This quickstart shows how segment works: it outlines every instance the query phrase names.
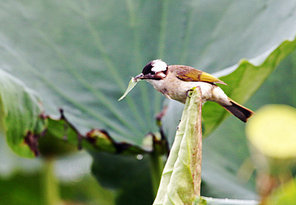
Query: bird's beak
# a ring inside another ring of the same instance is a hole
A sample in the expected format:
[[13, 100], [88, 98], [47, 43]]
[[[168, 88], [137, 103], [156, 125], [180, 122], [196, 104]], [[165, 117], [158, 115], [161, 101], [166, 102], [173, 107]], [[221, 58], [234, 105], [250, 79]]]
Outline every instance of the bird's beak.
[[133, 78], [136, 80], [136, 81], [140, 79], [140, 80], [143, 79], [144, 79], [144, 74], [142, 73]]

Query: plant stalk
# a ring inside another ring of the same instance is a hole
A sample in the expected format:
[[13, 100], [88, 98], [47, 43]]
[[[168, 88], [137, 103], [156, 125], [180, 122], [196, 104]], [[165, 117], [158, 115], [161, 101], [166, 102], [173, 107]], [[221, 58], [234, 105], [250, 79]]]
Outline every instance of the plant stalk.
[[59, 189], [57, 180], [55, 176], [54, 169], [54, 165], [55, 159], [53, 158], [46, 158], [44, 161], [43, 179], [43, 183], [44, 199], [43, 197], [44, 203], [46, 205], [56, 205], [61, 204], [61, 202], [59, 194]]
[[171, 150], [162, 175], [157, 195], [153, 204], [156, 205], [181, 204], [193, 204], [197, 196], [200, 196], [201, 178], [202, 148], [201, 115], [201, 105], [202, 107], [201, 91], [199, 87], [192, 90], [194, 91], [188, 93], [188, 97], [186, 101], [181, 120], [179, 124]]
[[160, 182], [162, 172], [164, 167], [164, 163], [162, 159], [162, 156], [156, 152], [153, 152], [150, 156], [150, 161], [152, 184], [153, 192], [154, 196], [156, 196]]

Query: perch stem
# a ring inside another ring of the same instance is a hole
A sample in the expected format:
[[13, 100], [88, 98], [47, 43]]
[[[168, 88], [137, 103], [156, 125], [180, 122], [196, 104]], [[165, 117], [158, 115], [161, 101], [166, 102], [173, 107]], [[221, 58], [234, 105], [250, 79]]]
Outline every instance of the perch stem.
[[54, 165], [55, 159], [53, 158], [47, 158], [44, 163], [43, 178], [44, 204], [47, 205], [56, 205], [60, 204], [61, 200], [60, 199], [59, 192], [58, 183], [55, 176], [54, 169]]

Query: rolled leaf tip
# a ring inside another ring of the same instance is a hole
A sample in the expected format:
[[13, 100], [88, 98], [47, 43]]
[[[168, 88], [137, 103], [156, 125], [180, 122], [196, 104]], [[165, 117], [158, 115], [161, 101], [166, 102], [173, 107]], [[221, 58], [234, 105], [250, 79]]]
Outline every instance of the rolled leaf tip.
[[128, 86], [124, 93], [118, 100], [119, 101], [120, 101], [125, 98], [130, 91], [135, 87], [138, 81], [137, 81], [133, 76], [129, 82]]

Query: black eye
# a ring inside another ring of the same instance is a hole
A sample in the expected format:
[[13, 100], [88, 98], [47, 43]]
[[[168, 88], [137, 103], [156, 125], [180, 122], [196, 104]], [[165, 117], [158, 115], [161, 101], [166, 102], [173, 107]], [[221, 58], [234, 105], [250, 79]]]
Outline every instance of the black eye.
[[142, 73], [145, 75], [149, 73], [155, 74], [154, 73], [151, 69], [153, 68], [151, 67], [153, 67], [151, 62], [150, 62], [143, 68]]

